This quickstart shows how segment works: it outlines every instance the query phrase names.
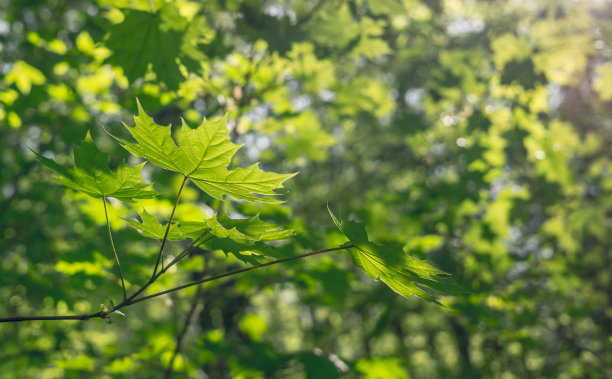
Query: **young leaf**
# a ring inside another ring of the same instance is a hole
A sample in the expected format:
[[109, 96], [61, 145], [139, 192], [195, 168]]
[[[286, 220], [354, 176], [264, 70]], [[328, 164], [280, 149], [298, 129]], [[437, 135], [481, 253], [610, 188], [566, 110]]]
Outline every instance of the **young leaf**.
[[135, 127], [124, 125], [136, 141], [135, 143], [116, 137], [123, 147], [132, 154], [146, 159], [162, 168], [179, 173], [188, 178], [204, 191], [217, 199], [222, 199], [223, 195], [229, 195], [236, 199], [274, 203], [282, 202], [272, 197], [277, 195], [274, 190], [282, 187], [282, 183], [296, 174], [279, 174], [261, 171], [256, 164], [247, 168], [226, 169], [235, 153], [241, 147], [230, 142], [225, 118], [212, 121], [205, 120], [194, 130], [183, 121], [181, 129], [176, 133], [178, 145], [172, 139], [170, 126], [157, 125], [138, 102], [139, 114], [134, 117]]
[[[207, 231], [218, 239], [227, 239], [245, 246], [252, 245], [260, 241], [272, 241], [284, 239], [292, 235], [294, 231], [280, 229], [276, 224], [269, 222], [263, 221], [256, 215], [247, 219], [231, 219], [225, 213], [217, 217], [214, 216], [209, 218], [203, 216], [203, 221], [189, 221], [179, 222], [171, 226], [168, 235], [168, 240], [194, 239], [198, 238], [203, 233]], [[142, 223], [133, 219], [123, 218], [127, 223], [147, 237], [157, 239], [163, 239], [167, 225], [160, 224], [155, 217], [150, 214], [143, 208], [139, 213]]]
[[365, 227], [365, 224], [348, 220], [338, 220], [328, 207], [330, 214], [334, 222], [342, 233], [346, 236], [354, 247], [348, 250], [356, 265], [362, 268], [370, 277], [381, 280], [396, 292], [406, 297], [413, 294], [419, 297], [439, 304], [436, 297], [424, 291], [433, 289], [445, 292], [462, 292], [458, 287], [441, 281], [437, 276], [447, 274], [424, 261], [411, 257], [398, 244], [389, 244], [379, 245], [369, 241]]
[[[139, 214], [142, 222], [140, 223], [132, 219], [123, 218], [127, 223], [147, 237], [162, 240], [165, 234], [167, 225], [160, 225], [154, 215], [150, 215], [144, 207]], [[180, 240], [190, 238], [179, 230], [176, 224], [172, 224], [167, 237], [168, 240]]]
[[122, 161], [115, 171], [111, 171], [107, 165], [108, 154], [101, 152], [93, 142], [88, 132], [80, 147], [74, 146], [74, 157], [75, 167], [67, 168], [58, 164], [54, 161], [34, 151], [40, 163], [47, 167], [60, 176], [56, 179], [68, 187], [85, 193], [93, 197], [113, 197], [123, 201], [132, 202], [136, 199], [150, 198], [157, 195], [150, 185], [142, 182], [141, 170], [144, 164], [131, 166]]
[[271, 222], [264, 221], [259, 218], [259, 213], [247, 219], [231, 219], [225, 213], [218, 216], [219, 222], [227, 228], [232, 228], [234, 227], [241, 232], [252, 237], [257, 237], [258, 240], [265, 241], [275, 241], [287, 238], [294, 234], [293, 230], [281, 229], [278, 225]]
[[210, 234], [216, 237], [205, 244], [209, 249], [222, 251], [226, 254], [233, 254], [239, 259], [246, 263], [255, 264], [261, 263], [257, 258], [261, 256], [275, 257], [274, 250], [264, 243], [264, 241], [270, 241], [281, 240], [293, 235], [293, 231], [280, 229], [276, 224], [261, 220], [258, 215], [252, 217], [247, 219], [231, 219], [224, 213], [210, 218], [204, 217], [204, 222], [199, 222], [191, 221], [178, 223], [183, 234], [196, 239], [203, 231], [208, 230]]
[[228, 229], [221, 224], [215, 216], [209, 218], [205, 218], [205, 222], [209, 228], [211, 234], [219, 238], [227, 238], [233, 241], [246, 244], [251, 244], [256, 241], [261, 240], [261, 235], [257, 236], [251, 236], [243, 233], [238, 230], [235, 226]]
[[293, 235], [293, 231], [279, 228], [279, 226], [273, 223], [261, 220], [259, 214], [247, 219], [231, 219], [224, 213], [210, 218], [203, 216], [203, 221], [193, 221], [179, 222], [181, 231], [186, 237], [195, 238], [208, 229], [212, 236], [213, 235], [219, 238], [228, 238], [240, 243], [251, 244], [257, 241], [273, 241], [285, 239]]
[[217, 250], [221, 251], [227, 255], [232, 254], [240, 260], [246, 263], [254, 265], [262, 263], [259, 258], [266, 257], [274, 257], [275, 251], [262, 241], [258, 241], [248, 244], [235, 241], [229, 238], [215, 238], [205, 244], [209, 250]]

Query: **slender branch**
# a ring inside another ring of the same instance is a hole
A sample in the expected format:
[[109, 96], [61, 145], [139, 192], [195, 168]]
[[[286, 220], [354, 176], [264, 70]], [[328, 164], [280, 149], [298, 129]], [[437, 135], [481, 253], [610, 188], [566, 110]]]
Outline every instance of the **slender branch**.
[[[161, 244], [160, 248], [155, 265], [152, 277], [154, 277], [157, 271], [159, 264], [162, 259], [163, 255], [163, 251], [169, 232], [171, 225], [178, 203], [182, 190], [188, 178], [189, 177], [185, 176], [182, 182], [177, 195], [171, 214], [165, 233], [164, 237]], [[163, 262], [162, 267], [163, 269]]]
[[92, 318], [103, 317], [103, 314], [100, 312], [96, 312], [96, 313], [80, 315], [53, 316], [20, 316], [5, 318], [0, 318], [0, 323], [7, 322], [20, 322], [24, 321], [47, 320], [87, 320]]
[[151, 12], [151, 13], [155, 13], [154, 4], [153, 5], [153, 0], [148, 0], [149, 8]]
[[106, 201], [106, 197], [103, 196], [102, 199], [104, 206], [105, 215], [109, 238], [114, 255], [119, 274], [121, 281], [122, 288], [123, 294], [123, 300], [127, 299], [127, 297], [123, 275], [119, 260], [118, 255], [116, 251], [113, 239], [107, 210]]
[[190, 325], [196, 314], [202, 309], [200, 301], [200, 298], [202, 290], [202, 286], [201, 285], [197, 287], [197, 291], [193, 299], [193, 302], [190, 310], [185, 320], [181, 331], [179, 335], [177, 336], [175, 349], [165, 372], [164, 377], [166, 379], [170, 378], [173, 370], [174, 362], [180, 351], [182, 343], [186, 335]]
[[349, 249], [355, 246], [353, 245], [339, 247], [320, 250], [296, 256], [288, 257], [258, 265], [232, 271], [222, 274], [188, 283], [174, 288], [131, 300], [129, 304], [133, 304], [159, 296], [178, 291], [185, 288], [231, 276], [254, 270], [272, 265], [302, 258], [327, 252]]
[[151, 284], [158, 277], [153, 277], [133, 295], [129, 297], [107, 312], [100, 312], [89, 314], [65, 316], [48, 316], [16, 317], [0, 318], [0, 323], [5, 322], [15, 322], [37, 320], [87, 320], [93, 318], [108, 318], [113, 311], [153, 298], [180, 290], [186, 288], [227, 277], [262, 268], [268, 266], [319, 254], [329, 252], [349, 249], [354, 247], [354, 245], [340, 246], [342, 247], [329, 248], [299, 255], [280, 259], [262, 264], [232, 271], [222, 274], [188, 283], [174, 288], [138, 298], [134, 298]]

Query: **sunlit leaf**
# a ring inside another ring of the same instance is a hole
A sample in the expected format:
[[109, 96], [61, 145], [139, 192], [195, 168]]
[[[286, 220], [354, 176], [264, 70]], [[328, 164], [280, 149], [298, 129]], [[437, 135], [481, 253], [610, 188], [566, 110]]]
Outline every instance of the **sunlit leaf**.
[[[166, 233], [167, 225], [160, 224], [154, 216], [149, 214], [144, 207], [139, 213], [142, 223], [132, 219], [124, 219], [127, 223], [147, 237], [162, 240]], [[176, 224], [170, 225], [167, 238], [169, 240], [176, 240], [187, 239], [188, 237], [183, 234], [178, 228]]]
[[136, 199], [142, 199], [154, 197], [158, 194], [152, 189], [150, 184], [142, 183], [141, 171], [144, 164], [133, 166], [127, 165], [123, 160], [115, 171], [111, 171], [107, 164], [109, 154], [99, 151], [88, 133], [85, 139], [81, 143], [80, 147], [74, 146], [74, 157], [75, 167], [67, 168], [35, 152], [39, 161], [60, 176], [56, 179], [68, 187], [85, 193], [93, 197], [113, 197], [123, 201], [132, 202]]
[[151, 162], [165, 169], [179, 173], [189, 179], [208, 194], [219, 199], [226, 195], [239, 199], [272, 203], [281, 201], [273, 197], [278, 194], [273, 191], [282, 187], [282, 183], [296, 174], [279, 174], [261, 171], [257, 164], [246, 168], [226, 169], [235, 153], [241, 147], [230, 142], [225, 118], [210, 121], [204, 120], [201, 125], [194, 129], [190, 128], [184, 121], [176, 136], [177, 145], [172, 138], [170, 126], [157, 125], [138, 103], [139, 113], [135, 118], [135, 127], [125, 126], [137, 143], [133, 143], [123, 139], [115, 137], [128, 151], [134, 155], [145, 158]]
[[406, 297], [412, 294], [429, 301], [438, 303], [437, 298], [426, 291], [434, 290], [446, 292], [462, 292], [458, 287], [441, 281], [438, 276], [446, 273], [432, 266], [425, 261], [414, 258], [407, 254], [399, 244], [389, 244], [379, 245], [369, 241], [365, 226], [365, 224], [354, 221], [337, 219], [333, 213], [328, 210], [334, 222], [340, 230], [349, 240], [354, 247], [348, 249], [355, 263], [365, 271], [370, 277], [381, 280], [396, 292]]
[[14, 63], [14, 64], [10, 72], [4, 78], [5, 83], [9, 85], [14, 83], [21, 92], [26, 95], [30, 93], [32, 85], [40, 85], [45, 83], [46, 79], [43, 73], [39, 70], [23, 61], [19, 60]]

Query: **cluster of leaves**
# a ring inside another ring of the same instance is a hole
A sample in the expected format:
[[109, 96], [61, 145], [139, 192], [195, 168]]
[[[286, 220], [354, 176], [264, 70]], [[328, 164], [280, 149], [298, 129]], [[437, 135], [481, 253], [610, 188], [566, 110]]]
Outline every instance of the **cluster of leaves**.
[[[113, 136], [130, 153], [162, 168], [182, 175], [183, 179], [168, 225], [163, 225], [143, 208], [139, 214], [141, 222], [130, 219], [124, 220], [146, 237], [162, 240], [161, 257], [166, 240], [192, 240], [195, 244], [204, 235], [208, 234], [216, 240], [215, 248], [230, 253], [247, 262], [259, 262], [243, 253], [254, 252], [263, 256], [268, 254], [274, 257], [274, 252], [263, 242], [282, 240], [292, 235], [292, 230], [282, 230], [274, 223], [263, 221], [256, 215], [247, 219], [231, 219], [225, 214], [209, 217], [203, 214], [201, 221], [173, 222], [174, 212], [184, 185], [189, 180], [213, 198], [223, 200], [224, 194], [242, 200], [277, 203], [275, 190], [282, 188], [283, 182], [296, 174], [279, 174], [261, 171], [257, 164], [247, 168], [226, 169], [240, 146], [230, 143], [225, 117], [211, 122], [205, 120], [196, 128], [191, 128], [183, 121], [182, 127], [176, 133], [177, 145], [171, 136], [171, 127], [156, 124], [138, 102], [139, 114], [134, 117], [135, 127], [125, 126], [136, 142]], [[426, 263], [409, 256], [398, 246], [390, 245], [380, 246], [368, 241], [364, 225], [349, 221], [341, 224], [330, 211], [335, 223], [352, 244], [347, 247], [358, 265], [374, 278], [379, 278], [386, 283], [395, 291], [405, 296], [413, 294], [430, 301], [437, 299], [415, 286], [442, 291], [452, 291], [457, 288], [437, 281], [436, 276], [444, 273]], [[41, 163], [59, 175], [57, 180], [68, 187], [104, 201], [109, 197], [128, 202], [150, 198], [159, 195], [147, 184], [142, 182], [141, 170], [144, 164], [129, 166], [123, 160], [114, 172], [108, 168], [108, 154], [101, 153], [88, 135], [74, 151], [74, 168], [67, 168], [35, 152]], [[157, 263], [153, 275], [156, 280]]]

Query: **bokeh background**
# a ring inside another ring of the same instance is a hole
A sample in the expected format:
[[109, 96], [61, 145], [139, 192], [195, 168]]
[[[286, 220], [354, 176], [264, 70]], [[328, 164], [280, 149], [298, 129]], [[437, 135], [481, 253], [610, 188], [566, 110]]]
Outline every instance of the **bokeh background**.
[[[0, 324], [0, 376], [7, 378], [162, 378], [190, 310], [197, 305], [174, 365], [174, 377], [234, 378], [599, 378], [612, 377], [612, 2], [592, 0], [430, 0], [290, 0], [142, 1], [0, 0], [0, 316], [91, 313], [109, 297], [119, 301], [121, 292], [107, 238], [102, 204], [54, 184], [51, 173], [38, 164], [29, 147], [61, 162], [70, 162], [72, 147], [90, 131], [101, 150], [110, 153], [113, 168], [128, 154], [103, 131], [119, 132], [136, 111], [136, 96], [159, 124], [199, 123], [204, 116], [212, 118], [228, 114], [232, 140], [245, 144], [233, 164], [241, 166], [260, 161], [266, 170], [300, 173], [287, 183], [284, 205], [268, 206], [210, 199], [193, 186], [186, 188], [177, 217], [205, 206], [244, 216], [256, 214], [297, 231], [296, 237], [279, 248], [292, 255], [344, 242], [328, 215], [326, 206], [365, 223], [373, 240], [402, 243], [409, 252], [448, 272], [467, 293], [443, 298], [449, 309], [414, 298], [403, 298], [361, 272], [346, 254], [335, 254], [267, 268], [203, 287], [200, 294], [194, 288], [125, 309], [127, 317], [107, 326], [102, 320]], [[167, 219], [181, 179], [147, 164], [144, 177], [166, 196], [133, 204], [111, 203], [111, 222], [125, 275], [132, 290], [148, 280], [159, 243], [135, 234], [120, 217], [134, 216], [140, 207]], [[244, 266], [232, 255], [200, 249], [154, 287], [169, 288], [198, 276]], [[171, 243], [167, 254], [182, 250], [181, 243]]]

